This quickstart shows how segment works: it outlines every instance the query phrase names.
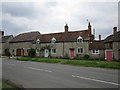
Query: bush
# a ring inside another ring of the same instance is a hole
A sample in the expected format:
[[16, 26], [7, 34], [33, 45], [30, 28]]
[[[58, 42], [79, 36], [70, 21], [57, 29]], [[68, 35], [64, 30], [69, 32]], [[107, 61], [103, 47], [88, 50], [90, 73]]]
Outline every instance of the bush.
[[64, 59], [69, 59], [69, 57], [67, 53], [65, 53]]
[[84, 58], [85, 59], [89, 59], [90, 56], [88, 55], [84, 55], [83, 59]]
[[28, 53], [28, 54], [30, 57], [34, 57], [36, 54], [36, 53], [35, 49], [33, 49], [31, 48]]

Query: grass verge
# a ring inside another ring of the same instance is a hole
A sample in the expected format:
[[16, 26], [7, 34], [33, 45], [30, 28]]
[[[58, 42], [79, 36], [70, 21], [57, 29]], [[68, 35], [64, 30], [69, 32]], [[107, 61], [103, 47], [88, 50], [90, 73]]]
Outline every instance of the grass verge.
[[0, 81], [0, 88], [3, 90], [9, 90], [9, 89], [13, 90], [17, 90], [19, 89], [15, 88], [11, 85], [3, 81]]
[[71, 59], [73, 60], [67, 59], [61, 59], [47, 58], [32, 58], [26, 57], [22, 57], [20, 58], [16, 58], [16, 60], [27, 61], [34, 61], [39, 62], [54, 63], [64, 64], [73, 65], [81, 66], [92, 67], [105, 68], [116, 69], [120, 69], [120, 63], [119, 62], [111, 61], [111, 62], [96, 60], [79, 60]]

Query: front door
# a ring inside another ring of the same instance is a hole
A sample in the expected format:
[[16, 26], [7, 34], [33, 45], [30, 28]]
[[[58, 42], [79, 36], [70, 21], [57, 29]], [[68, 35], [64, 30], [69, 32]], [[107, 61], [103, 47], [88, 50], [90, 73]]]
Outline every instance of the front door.
[[106, 51], [106, 60], [108, 61], [112, 61], [112, 51]]
[[70, 59], [74, 59], [74, 49], [70, 49]]
[[16, 56], [24, 56], [24, 49], [17, 49], [16, 52]]
[[16, 56], [21, 56], [21, 49], [17, 49], [16, 52]]
[[47, 49], [45, 49], [44, 53], [45, 51], [44, 56], [44, 57], [48, 57], [49, 55], [49, 50]]

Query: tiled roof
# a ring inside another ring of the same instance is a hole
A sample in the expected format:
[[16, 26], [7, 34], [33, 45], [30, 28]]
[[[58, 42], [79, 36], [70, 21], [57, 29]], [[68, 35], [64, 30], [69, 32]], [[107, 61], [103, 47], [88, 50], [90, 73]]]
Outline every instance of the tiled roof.
[[79, 36], [80, 36], [84, 39], [82, 40], [89, 40], [88, 30], [84, 30], [80, 31], [73, 31], [63, 32], [57, 33], [43, 34], [39, 35], [38, 39], [39, 38], [42, 44], [43, 43], [47, 43], [52, 41], [50, 40], [54, 37], [56, 40], [56, 42], [71, 42], [76, 41]]
[[105, 49], [104, 42], [105, 41], [102, 40], [98, 41], [93, 41], [93, 42], [89, 44], [89, 49], [92, 50], [104, 50]]
[[120, 31], [116, 32], [116, 33], [109, 36], [105, 39], [105, 43], [114, 42], [120, 42]]
[[11, 40], [10, 43], [23, 42], [31, 42], [35, 40], [38, 35], [40, 35], [40, 34], [37, 30], [36, 32], [32, 32], [24, 33], [18, 35]]
[[10, 36], [2, 36], [0, 39], [0, 43], [6, 43], [11, 36], [12, 38], [12, 35], [8, 35]]

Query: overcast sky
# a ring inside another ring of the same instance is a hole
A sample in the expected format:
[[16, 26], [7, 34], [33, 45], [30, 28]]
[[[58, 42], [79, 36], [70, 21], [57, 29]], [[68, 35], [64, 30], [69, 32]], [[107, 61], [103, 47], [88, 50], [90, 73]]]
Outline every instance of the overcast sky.
[[95, 2], [95, 0], [91, 2], [85, 1], [87, 2], [84, 2], [80, 0], [43, 0], [31, 2], [23, 2], [22, 0], [18, 2], [8, 2], [5, 0], [3, 0], [2, 5], [0, 4], [2, 7], [2, 25], [1, 29], [5, 31], [5, 35], [11, 35], [9, 34], [17, 35], [21, 33], [33, 31], [38, 31], [42, 34], [46, 33], [50, 33], [63, 32], [65, 23], [67, 23], [69, 26], [69, 31], [71, 31], [84, 30], [88, 28], [88, 24], [87, 19], [91, 22], [92, 28], [92, 29], [95, 28], [95, 34], [97, 39], [98, 37], [98, 35], [101, 34], [103, 39], [104, 38], [113, 33], [113, 27], [116, 26], [118, 27], [118, 4], [117, 0], [109, 0], [112, 2]]

